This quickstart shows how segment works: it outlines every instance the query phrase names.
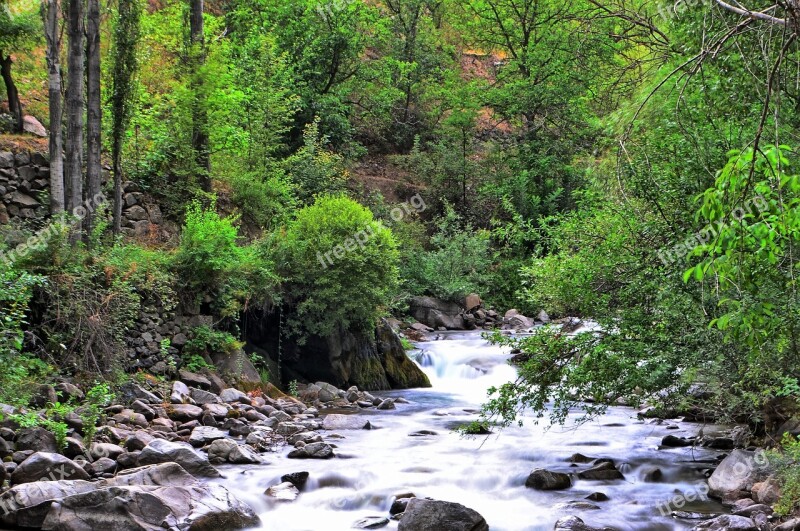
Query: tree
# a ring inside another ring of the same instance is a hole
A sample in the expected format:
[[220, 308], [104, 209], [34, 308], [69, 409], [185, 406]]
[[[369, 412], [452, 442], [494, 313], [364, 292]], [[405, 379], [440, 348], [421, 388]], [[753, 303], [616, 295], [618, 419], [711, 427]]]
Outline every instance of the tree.
[[42, 5], [42, 9], [47, 47], [46, 55], [48, 68], [48, 95], [50, 130], [49, 135], [50, 173], [50, 207], [51, 215], [56, 216], [65, 210], [65, 204], [62, 121], [63, 117], [61, 70], [60, 60], [61, 50], [60, 6], [58, 0], [46, 0]]
[[[99, 195], [101, 186], [101, 128], [102, 124], [101, 103], [101, 66], [100, 33], [100, 9], [99, 0], [88, 0], [87, 21], [87, 46], [86, 50], [87, 58], [87, 159], [86, 169], [87, 198], [93, 199]], [[84, 222], [84, 226], [88, 235], [93, 227], [95, 208], [99, 205], [93, 205], [93, 208], [88, 209]]]
[[67, 0], [68, 71], [68, 78], [66, 96], [67, 127], [66, 136], [66, 164], [65, 168], [66, 208], [71, 214], [83, 202], [83, 193], [82, 162], [83, 157], [84, 109], [84, 35], [84, 0]]
[[122, 153], [127, 128], [131, 117], [134, 93], [134, 79], [138, 69], [137, 50], [140, 34], [141, 3], [137, 0], [119, 0], [113, 36], [111, 105], [112, 124], [111, 129], [114, 184], [113, 233], [118, 234], [121, 228], [122, 194]]
[[36, 34], [34, 13], [22, 13], [14, 15], [9, 9], [8, 0], [0, 0], [0, 75], [5, 85], [9, 108], [14, 120], [14, 131], [23, 132], [23, 112], [18, 90], [12, 75], [13, 60], [11, 53], [17, 50], [32, 38]]
[[189, 59], [192, 72], [192, 88], [194, 95], [194, 99], [192, 111], [192, 146], [195, 153], [196, 163], [200, 176], [201, 187], [207, 192], [211, 191], [208, 127], [208, 118], [204, 102], [201, 101], [201, 68], [205, 61], [205, 47], [203, 14], [204, 0], [190, 0], [190, 48]]
[[390, 230], [374, 218], [369, 210], [345, 196], [320, 196], [313, 205], [301, 209], [278, 242], [279, 273], [286, 278], [287, 303], [295, 308], [289, 322], [294, 332], [302, 336], [309, 334], [324, 336], [340, 330], [355, 329], [370, 329], [374, 324], [381, 307], [386, 305], [398, 281], [398, 255], [396, 243]]

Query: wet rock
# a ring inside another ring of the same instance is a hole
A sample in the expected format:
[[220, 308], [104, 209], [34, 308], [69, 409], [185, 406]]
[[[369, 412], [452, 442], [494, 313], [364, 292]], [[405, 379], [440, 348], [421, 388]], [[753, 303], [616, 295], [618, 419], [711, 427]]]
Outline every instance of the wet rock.
[[409, 433], [410, 438], [411, 437], [418, 437], [433, 436], [437, 436], [438, 434], [437, 432], [430, 430], [420, 430], [415, 432]]
[[378, 410], [391, 410], [396, 409], [395, 402], [394, 400], [389, 398], [382, 401], [381, 402], [377, 407]]
[[352, 525], [352, 528], [357, 529], [376, 529], [384, 527], [389, 524], [390, 520], [388, 518], [379, 516], [371, 516], [364, 518], [357, 521]]
[[586, 480], [615, 480], [624, 479], [623, 474], [616, 469], [613, 463], [607, 462], [602, 462], [589, 469], [578, 473], [578, 478]]
[[11, 485], [16, 485], [44, 480], [89, 480], [89, 475], [83, 468], [73, 461], [57, 453], [41, 452], [36, 452], [20, 464], [11, 475], [10, 481]]
[[662, 480], [663, 476], [663, 472], [658, 468], [653, 468], [645, 471], [643, 477], [643, 482], [658, 482]]
[[398, 531], [488, 531], [489, 527], [485, 519], [475, 511], [457, 503], [416, 498], [409, 501], [405, 512], [399, 522]]
[[598, 502], [607, 501], [610, 499], [607, 495], [601, 492], [594, 492], [586, 497], [587, 500], [594, 501]]
[[671, 435], [667, 435], [662, 439], [661, 446], [668, 447], [688, 447], [694, 445], [694, 440], [691, 439], [681, 438]]
[[574, 453], [567, 461], [571, 463], [582, 464], [586, 464], [591, 463], [597, 460], [597, 458], [589, 457], [579, 453]]
[[559, 490], [571, 488], [571, 480], [568, 474], [550, 471], [543, 469], [535, 469], [528, 477], [524, 486], [537, 490]]
[[284, 482], [277, 485], [271, 486], [266, 490], [265, 494], [279, 501], [294, 501], [300, 494], [296, 486], [290, 482]]
[[325, 459], [329, 459], [334, 457], [334, 453], [332, 447], [326, 443], [322, 442], [308, 444], [302, 448], [298, 448], [292, 451], [288, 455], [289, 458], [302, 458]]
[[305, 486], [309, 477], [309, 472], [304, 471], [300, 472], [296, 472], [284, 475], [280, 478], [282, 482], [288, 482], [294, 485], [297, 489], [302, 490]]
[[586, 525], [583, 520], [575, 516], [569, 516], [559, 519], [554, 526], [554, 531], [613, 531], [609, 528], [599, 528]]
[[236, 464], [255, 464], [261, 461], [249, 446], [242, 446], [229, 439], [220, 439], [212, 442], [208, 449], [209, 460], [214, 463], [222, 463], [226, 462]]
[[329, 414], [323, 420], [323, 429], [328, 430], [349, 430], [370, 429], [371, 426], [368, 420], [361, 416], [357, 415]]
[[403, 498], [394, 500], [390, 508], [390, 514], [393, 515], [401, 514], [405, 512], [408, 504], [411, 498]]
[[192, 474], [199, 477], [220, 477], [219, 473], [209, 462], [207, 458], [199, 455], [187, 444], [172, 442], [160, 439], [153, 439], [141, 452], [139, 456], [139, 465], [155, 464], [173, 462], [178, 464], [187, 471]]
[[729, 515], [723, 515], [701, 523], [694, 527], [692, 531], [758, 531], [758, 528], [751, 518]]
[[554, 507], [559, 510], [570, 511], [600, 510], [602, 508], [595, 504], [584, 501], [570, 501], [564, 503], [558, 504]]

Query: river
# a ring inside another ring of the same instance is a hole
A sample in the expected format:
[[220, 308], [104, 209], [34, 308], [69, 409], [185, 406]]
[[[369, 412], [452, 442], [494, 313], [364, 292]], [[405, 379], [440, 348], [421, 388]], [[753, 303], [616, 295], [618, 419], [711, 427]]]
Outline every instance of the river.
[[[475, 412], [486, 396], [486, 389], [515, 378], [515, 369], [507, 364], [508, 351], [488, 344], [478, 333], [447, 333], [435, 341], [421, 343], [423, 368], [432, 381], [433, 389], [375, 393], [382, 396], [402, 396], [412, 403], [398, 405], [395, 411], [369, 411], [374, 430], [342, 431], [343, 439], [325, 439], [337, 445], [337, 458], [322, 461], [285, 459], [290, 447], [268, 456], [265, 465], [223, 468], [226, 478], [220, 481], [260, 513], [265, 531], [334, 531], [351, 529], [352, 523], [366, 516], [386, 516], [396, 493], [412, 492], [418, 496], [462, 503], [483, 515], [493, 531], [551, 531], [557, 519], [569, 515], [579, 516], [590, 526], [610, 526], [620, 530], [688, 530], [698, 523], [661, 515], [660, 511], [676, 494], [702, 492], [704, 462], [720, 452], [693, 448], [658, 449], [664, 435], [694, 436], [701, 426], [693, 423], [640, 421], [631, 408], [614, 407], [599, 420], [577, 426], [537, 426], [530, 415], [522, 428], [515, 426], [488, 437], [464, 438], [451, 429], [475, 418]], [[576, 480], [571, 490], [542, 492], [524, 487], [527, 476], [535, 467], [571, 472], [567, 459], [574, 453], [614, 459], [626, 479], [613, 482]], [[295, 502], [275, 502], [263, 494], [269, 486], [279, 483], [283, 474], [305, 470], [311, 474], [307, 486]], [[581, 500], [593, 492], [604, 492], [610, 500], [596, 503], [600, 510], [578, 510], [558, 505]], [[715, 502], [697, 502], [682, 511], [724, 512]], [[658, 482], [644, 482], [645, 474], [656, 467], [664, 474]], [[420, 430], [435, 431], [436, 435], [408, 436]], [[385, 529], [397, 529], [394, 520]]]

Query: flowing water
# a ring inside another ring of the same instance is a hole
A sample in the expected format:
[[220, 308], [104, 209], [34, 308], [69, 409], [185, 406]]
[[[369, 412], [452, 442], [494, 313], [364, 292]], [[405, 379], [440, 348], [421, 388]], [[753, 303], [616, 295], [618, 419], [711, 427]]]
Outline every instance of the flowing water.
[[[291, 460], [284, 457], [289, 448], [267, 458], [267, 464], [249, 467], [227, 467], [223, 483], [260, 513], [265, 531], [347, 530], [361, 517], [387, 515], [395, 494], [411, 492], [419, 496], [461, 503], [483, 514], [493, 531], [552, 530], [557, 519], [574, 514], [592, 526], [609, 526], [622, 530], [687, 530], [697, 523], [661, 515], [665, 505], [679, 493], [691, 494], [703, 493], [704, 478], [701, 472], [718, 452], [692, 448], [657, 449], [664, 435], [691, 436], [698, 432], [700, 425], [674, 422], [680, 429], [667, 430], [668, 423], [658, 424], [639, 421], [631, 408], [613, 408], [597, 422], [547, 429], [528, 418], [524, 427], [512, 427], [488, 437], [464, 438], [452, 431], [455, 426], [474, 420], [476, 410], [485, 398], [487, 388], [515, 379], [515, 369], [507, 364], [508, 352], [485, 342], [478, 333], [452, 333], [422, 344], [419, 359], [434, 388], [375, 394], [405, 397], [411, 404], [398, 404], [396, 410], [364, 413], [376, 429], [338, 432], [346, 438], [325, 440], [337, 444], [337, 457], [331, 460]], [[523, 486], [531, 469], [540, 468], [571, 472], [567, 459], [575, 453], [614, 459], [626, 479], [613, 482], [576, 480], [570, 490], [541, 492]], [[310, 471], [309, 483], [295, 502], [276, 502], [263, 495], [267, 487], [279, 483], [283, 473]], [[559, 506], [596, 492], [606, 493], [611, 500], [597, 503], [602, 509], [581, 510]], [[722, 512], [722, 508], [712, 502], [697, 502], [681, 508], [685, 511]], [[645, 482], [645, 474], [656, 467], [664, 473], [659, 482]], [[435, 431], [436, 435], [408, 436], [420, 430]], [[397, 529], [396, 521], [383, 529]]]

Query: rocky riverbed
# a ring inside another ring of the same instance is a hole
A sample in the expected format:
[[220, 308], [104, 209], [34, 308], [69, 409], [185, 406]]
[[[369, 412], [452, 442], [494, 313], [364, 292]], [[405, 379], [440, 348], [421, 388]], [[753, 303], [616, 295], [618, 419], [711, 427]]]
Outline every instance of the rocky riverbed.
[[[452, 429], [473, 419], [488, 387], [513, 379], [514, 369], [505, 362], [511, 354], [486, 344], [477, 334], [451, 333], [421, 344], [417, 357], [434, 385], [433, 389], [370, 394], [356, 388], [340, 389], [323, 382], [300, 387], [297, 399], [268, 387], [265, 393], [246, 393], [228, 386], [214, 375], [182, 372], [176, 382], [143, 381], [126, 384], [91, 446], [74, 433], [61, 456], [53, 435], [41, 428], [20, 429], [7, 419], [0, 433], [1, 479], [8, 479], [7, 490], [0, 495], [0, 525], [44, 529], [165, 529], [245, 529], [284, 530], [378, 528], [406, 530], [559, 530], [796, 529], [799, 522], [780, 523], [771, 513], [777, 490], [766, 455], [749, 446], [749, 435], [741, 429], [705, 426], [679, 420], [641, 419], [633, 409], [615, 408], [595, 423], [550, 428], [528, 424], [485, 437], [464, 439]], [[61, 394], [81, 392], [64, 384]]]

